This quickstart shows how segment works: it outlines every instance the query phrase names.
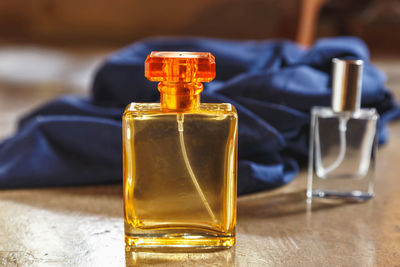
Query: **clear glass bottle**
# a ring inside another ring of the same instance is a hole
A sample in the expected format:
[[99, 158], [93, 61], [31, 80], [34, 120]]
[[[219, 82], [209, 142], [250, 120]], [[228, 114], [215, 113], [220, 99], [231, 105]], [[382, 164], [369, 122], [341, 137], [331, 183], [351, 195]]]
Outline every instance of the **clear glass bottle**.
[[215, 76], [215, 58], [209, 53], [169, 52], [152, 52], [148, 57], [145, 64], [145, 76], [152, 81], [160, 81], [158, 88], [161, 94], [159, 103], [132, 103], [126, 108], [123, 118], [123, 142], [125, 241], [128, 248], [141, 249], [208, 249], [233, 246], [235, 242], [236, 204], [237, 129], [238, 125], [236, 109], [230, 104], [212, 104], [200, 103], [200, 93], [203, 87], [201, 82], [211, 81]]
[[312, 112], [312, 119], [311, 124], [308, 181], [307, 195], [309, 199], [313, 198], [336, 198], [362, 201], [374, 196], [374, 171], [377, 142], [377, 124], [379, 117], [375, 109], [360, 109], [361, 87], [363, 62], [359, 60], [347, 60], [333, 59], [332, 104], [332, 108], [326, 107], [313, 107]]

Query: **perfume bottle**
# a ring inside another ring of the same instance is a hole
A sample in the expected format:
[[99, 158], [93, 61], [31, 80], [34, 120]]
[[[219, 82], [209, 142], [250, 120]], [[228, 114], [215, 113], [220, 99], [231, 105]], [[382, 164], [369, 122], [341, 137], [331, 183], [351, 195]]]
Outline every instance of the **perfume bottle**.
[[237, 142], [238, 118], [236, 110], [233, 105], [226, 103], [200, 103], [200, 94], [203, 89], [203, 82], [210, 82], [215, 76], [215, 58], [209, 53], [185, 52], [152, 52], [147, 58], [145, 64], [145, 76], [151, 81], [159, 81], [158, 88], [160, 92], [160, 103], [130, 103], [123, 114], [123, 167], [125, 240], [127, 249], [141, 250], [152, 249], [210, 249], [232, 247], [235, 242], [236, 208]]
[[334, 58], [333, 63], [332, 92], [332, 107], [313, 107], [312, 112], [312, 117], [310, 135], [309, 163], [307, 196], [309, 200], [313, 198], [334, 198], [360, 201], [370, 199], [374, 194], [374, 168], [376, 155], [377, 137], [377, 124], [379, 116], [374, 108], [360, 109], [363, 60], [343, 60]]

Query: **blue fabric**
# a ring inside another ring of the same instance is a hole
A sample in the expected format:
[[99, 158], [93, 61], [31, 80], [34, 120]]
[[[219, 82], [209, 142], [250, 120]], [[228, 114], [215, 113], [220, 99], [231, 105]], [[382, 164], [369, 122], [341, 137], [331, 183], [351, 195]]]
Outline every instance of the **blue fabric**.
[[121, 119], [123, 109], [129, 102], [156, 102], [160, 99], [155, 83], [148, 82], [144, 76], [144, 59], [152, 50], [209, 51], [215, 55], [217, 64], [216, 80], [206, 85], [202, 97], [202, 102], [229, 102], [235, 105], [239, 114], [239, 148], [238, 193], [243, 194], [277, 187], [290, 181], [298, 174], [299, 165], [307, 161], [310, 109], [314, 106], [329, 106], [331, 94], [330, 83], [331, 61], [333, 57], [362, 59], [366, 62], [363, 81], [362, 106], [375, 107], [381, 115], [379, 142], [384, 143], [387, 139], [386, 123], [398, 116], [400, 111], [389, 91], [384, 88], [385, 76], [369, 62], [369, 52], [364, 43], [356, 38], [342, 37], [319, 40], [310, 50], [306, 50], [289, 41], [232, 41], [213, 39], [187, 38], [156, 38], [138, 42], [110, 56], [99, 69], [94, 80], [91, 100], [68, 95], [45, 105], [21, 120], [18, 132], [0, 145], [0, 188], [78, 185], [120, 182], [122, 178]]

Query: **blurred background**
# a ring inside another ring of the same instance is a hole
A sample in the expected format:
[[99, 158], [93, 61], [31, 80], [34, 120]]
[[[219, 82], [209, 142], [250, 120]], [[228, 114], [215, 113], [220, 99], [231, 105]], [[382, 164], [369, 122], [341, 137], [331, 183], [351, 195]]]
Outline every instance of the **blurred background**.
[[0, 140], [14, 132], [17, 118], [44, 102], [62, 94], [72, 94], [88, 95], [92, 78], [95, 70], [107, 54], [142, 38], [153, 36], [201, 36], [221, 38], [263, 40], [261, 39], [286, 38], [305, 46], [311, 45], [317, 38], [329, 36], [352, 35], [362, 38], [370, 48], [373, 61], [389, 75], [388, 85], [398, 93], [400, 81], [400, 34], [400, 0], [213, 0], [171, 0], [167, 1], [151, 0], [71, 0], [67, 1], [53, 0], [0, 0]]

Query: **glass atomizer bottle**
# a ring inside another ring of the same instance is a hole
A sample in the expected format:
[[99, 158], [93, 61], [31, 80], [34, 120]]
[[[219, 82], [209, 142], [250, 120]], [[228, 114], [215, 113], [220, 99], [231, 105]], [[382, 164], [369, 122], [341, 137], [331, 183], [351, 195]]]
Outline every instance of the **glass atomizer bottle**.
[[147, 58], [145, 64], [145, 76], [152, 81], [159, 81], [160, 103], [132, 103], [127, 106], [123, 118], [123, 153], [125, 241], [128, 248], [183, 248], [204, 249], [233, 246], [235, 242], [236, 208], [237, 129], [238, 123], [236, 109], [229, 103], [216, 104], [200, 103], [200, 94], [203, 89], [202, 82], [210, 82], [215, 76], [215, 58], [209, 53], [181, 52], [152, 52]]
[[375, 109], [360, 109], [363, 62], [362, 60], [343, 60], [334, 58], [333, 63], [332, 92], [332, 107], [313, 107], [312, 112], [312, 119], [311, 124], [308, 181], [307, 195], [309, 199], [313, 197], [324, 198], [335, 198], [355, 200], [365, 200], [374, 196], [373, 182], [377, 140], [377, 123], [379, 116]]

